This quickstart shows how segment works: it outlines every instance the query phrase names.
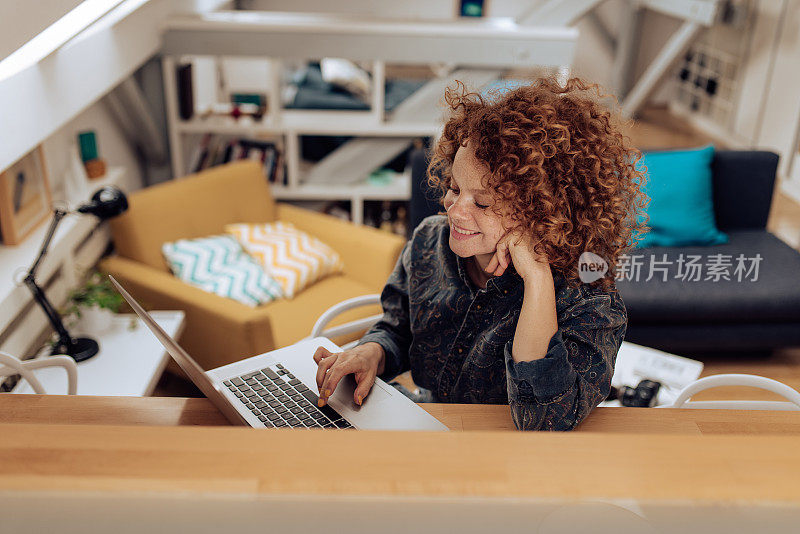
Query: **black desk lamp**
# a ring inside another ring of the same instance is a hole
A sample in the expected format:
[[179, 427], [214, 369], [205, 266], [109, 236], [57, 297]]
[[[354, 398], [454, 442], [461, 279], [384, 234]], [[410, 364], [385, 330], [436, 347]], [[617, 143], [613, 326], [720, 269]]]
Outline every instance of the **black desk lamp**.
[[128, 209], [128, 203], [126, 197], [120, 189], [112, 186], [107, 186], [96, 191], [89, 202], [80, 206], [75, 210], [70, 211], [59, 208], [54, 209], [54, 216], [38, 255], [35, 261], [28, 271], [24, 279], [24, 283], [31, 291], [36, 302], [42, 307], [59, 339], [53, 348], [51, 354], [65, 354], [70, 356], [77, 362], [89, 359], [98, 353], [100, 345], [92, 338], [73, 338], [65, 328], [59, 315], [35, 280], [35, 274], [46, 253], [55, 231], [61, 220], [67, 215], [73, 213], [90, 214], [98, 217], [101, 221], [115, 217]]

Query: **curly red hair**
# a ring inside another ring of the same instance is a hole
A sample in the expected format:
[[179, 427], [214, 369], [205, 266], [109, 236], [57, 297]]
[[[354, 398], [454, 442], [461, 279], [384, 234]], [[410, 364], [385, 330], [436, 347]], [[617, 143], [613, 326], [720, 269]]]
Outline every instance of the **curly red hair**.
[[553, 269], [561, 272], [572, 286], [579, 286], [578, 259], [585, 250], [598, 254], [608, 262], [609, 269], [605, 276], [593, 284], [608, 290], [613, 284], [619, 257], [633, 247], [636, 239], [645, 230], [647, 198], [641, 190], [645, 179], [644, 170], [636, 165], [642, 155], [622, 133], [616, 116], [598, 100], [602, 97], [597, 85], [572, 77], [563, 86], [553, 78], [537, 78], [531, 83], [488, 98], [467, 90], [462, 82], [446, 90], [445, 99], [451, 113], [435, 146], [428, 170], [428, 184], [441, 193], [441, 203], [450, 184], [452, 165], [458, 148], [469, 143], [479, 161], [489, 168], [484, 185], [497, 201], [492, 208], [499, 216], [501, 208], [508, 210], [515, 222], [530, 230], [536, 238], [535, 252], [548, 258]]

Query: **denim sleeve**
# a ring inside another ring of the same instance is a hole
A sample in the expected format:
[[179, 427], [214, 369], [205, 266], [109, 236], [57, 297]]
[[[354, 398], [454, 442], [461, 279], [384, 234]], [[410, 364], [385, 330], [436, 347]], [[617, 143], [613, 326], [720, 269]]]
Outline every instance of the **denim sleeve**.
[[559, 328], [550, 340], [546, 355], [536, 361], [514, 362], [512, 355], [513, 338], [505, 345], [508, 397], [515, 426], [521, 430], [572, 430], [609, 394], [616, 356], [627, 329], [627, 312], [618, 291], [586, 296], [565, 310], [559, 321]]
[[405, 246], [399, 257], [395, 267], [381, 293], [381, 304], [384, 312], [382, 318], [369, 329], [363, 337], [359, 340], [358, 345], [370, 342], [375, 342], [381, 345], [385, 353], [385, 366], [380, 378], [388, 380], [410, 369], [409, 352], [412, 337], [410, 329], [408, 283], [408, 269], [410, 260], [411, 240]]

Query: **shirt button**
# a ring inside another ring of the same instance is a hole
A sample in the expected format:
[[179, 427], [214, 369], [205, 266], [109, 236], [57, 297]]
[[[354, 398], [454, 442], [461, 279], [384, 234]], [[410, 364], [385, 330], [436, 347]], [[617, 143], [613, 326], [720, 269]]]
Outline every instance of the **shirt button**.
[[463, 351], [463, 349], [462, 348], [458, 348], [458, 353], [462, 353]]
[[481, 305], [477, 305], [478, 306], [476, 307], [479, 311], [481, 309]]

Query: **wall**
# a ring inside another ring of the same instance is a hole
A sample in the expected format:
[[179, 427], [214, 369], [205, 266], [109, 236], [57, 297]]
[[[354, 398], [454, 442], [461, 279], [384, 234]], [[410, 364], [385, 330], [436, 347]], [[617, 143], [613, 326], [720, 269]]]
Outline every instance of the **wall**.
[[[43, 145], [49, 180], [56, 200], [65, 199], [64, 177], [69, 164], [69, 155], [78, 131], [91, 128], [97, 132], [100, 153], [110, 167], [124, 167], [127, 172], [120, 183], [128, 192], [141, 186], [142, 176], [135, 154], [101, 100], [106, 93], [130, 75], [157, 52], [160, 46], [160, 28], [155, 22], [176, 11], [203, 11], [223, 5], [222, 0], [136, 0], [124, 2], [115, 10], [60, 49], [41, 61], [0, 82], [0, 120], [4, 134], [0, 150], [0, 169], [5, 168], [38, 144]], [[0, 247], [0, 276], [5, 281], [0, 292], [0, 325], [0, 347], [20, 357], [29, 354], [48, 329], [44, 314], [33, 303], [29, 291], [13, 284], [14, 273], [29, 266], [44, 234], [43, 226], [34, 236], [18, 247]], [[85, 218], [70, 226], [67, 221], [62, 223], [59, 234], [66, 237], [55, 242], [40, 270], [39, 281], [55, 305], [60, 306], [76, 281], [73, 271], [76, 264], [90, 266], [109, 243], [106, 231], [95, 232], [84, 242], [79, 242], [84, 234], [66, 230], [91, 227]]]
[[0, 82], [0, 123], [6, 131], [13, 131], [15, 135], [5, 137], [0, 146], [0, 169], [6, 168], [124, 80], [161, 49], [161, 29], [158, 22], [175, 13], [204, 12], [227, 4], [224, 0], [127, 0], [63, 46], [37, 63], [28, 66]]
[[[639, 35], [639, 50], [632, 70], [634, 80], [638, 78], [647, 68], [674, 32], [680, 28], [683, 21], [648, 9], [641, 12]], [[671, 99], [672, 93], [670, 84], [666, 83], [654, 91], [650, 98], [649, 102], [654, 105], [664, 105]]]
[[64, 176], [69, 166], [69, 151], [77, 146], [77, 133], [86, 130], [95, 130], [100, 156], [110, 167], [123, 167], [127, 170], [124, 185], [125, 191], [132, 191], [142, 186], [142, 177], [136, 155], [102, 101], [92, 105], [59, 129], [43, 142], [47, 170], [54, 200], [64, 200]]
[[798, 125], [800, 121], [800, 70], [798, 66], [800, 62], [800, 12], [797, 8], [796, 0], [788, 1], [786, 8], [778, 18], [770, 18], [765, 21], [765, 26], [771, 30], [775, 43], [771, 53], [767, 78], [768, 82], [763, 93], [763, 103], [760, 107], [760, 118], [754, 131], [755, 144], [780, 152], [784, 157], [781, 166], [781, 171], [788, 172], [791, 157], [796, 151]]
[[163, 161], [148, 161], [142, 172], [143, 185], [148, 186], [163, 182], [173, 178], [168, 150], [169, 148], [165, 101], [163, 87], [163, 79], [161, 57], [153, 57], [133, 75], [141, 90], [155, 125], [160, 131], [167, 149], [166, 156]]
[[[595, 27], [585, 16], [576, 25], [580, 33], [576, 49], [576, 55], [573, 67], [573, 73], [599, 84], [608, 91], [612, 91], [614, 85], [612, 76], [614, 71], [613, 67], [614, 59], [613, 52], [607, 49], [601, 42], [602, 38]], [[618, 21], [622, 12], [622, 4], [625, 0], [603, 2], [595, 11], [598, 17], [610, 30], [611, 35], [619, 35]]]
[[0, 60], [6, 57], [40, 32], [78, 5], [83, 0], [37, 0], [32, 4], [30, 9], [20, 9], [20, 2], [12, 0], [0, 1]]

